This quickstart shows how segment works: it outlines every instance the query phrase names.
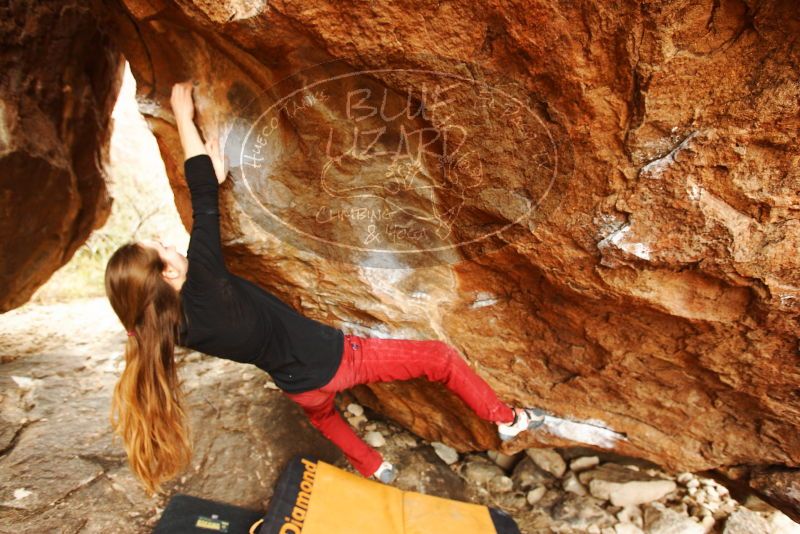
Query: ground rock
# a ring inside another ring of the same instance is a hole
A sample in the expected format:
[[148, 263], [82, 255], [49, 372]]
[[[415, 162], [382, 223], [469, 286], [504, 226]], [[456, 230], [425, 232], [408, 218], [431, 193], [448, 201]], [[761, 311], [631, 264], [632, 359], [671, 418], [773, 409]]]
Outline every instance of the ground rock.
[[616, 518], [622, 523], [630, 523], [640, 528], [644, 525], [642, 509], [638, 506], [630, 505], [624, 507], [616, 513]]
[[551, 474], [539, 468], [530, 457], [526, 456], [518, 463], [513, 472], [512, 477], [517, 487], [521, 489], [527, 489], [537, 485], [552, 483], [555, 479]]
[[592, 525], [599, 527], [612, 526], [616, 523], [614, 517], [602, 508], [601, 501], [590, 496], [582, 496], [568, 493], [552, 507], [552, 515], [554, 519], [565, 522], [575, 529], [585, 529]]
[[740, 507], [732, 513], [730, 515], [725, 522], [723, 534], [771, 534], [770, 526], [766, 519], [759, 514], [744, 507]]
[[515, 512], [515, 513], [511, 515], [516, 515], [520, 512], [526, 511], [527, 506], [526, 495], [520, 492], [513, 492], [509, 491], [495, 494], [494, 498], [494, 502], [498, 503], [501, 508]]
[[563, 479], [562, 486], [564, 490], [573, 493], [577, 495], [587, 495], [587, 490], [576, 477], [574, 472], [569, 472], [565, 478]]
[[355, 416], [359, 416], [363, 415], [364, 411], [363, 407], [358, 404], [354, 403], [350, 403], [347, 407], [347, 411], [351, 414]]
[[599, 457], [595, 456], [589, 457], [581, 457], [571, 460], [569, 466], [570, 470], [577, 472], [583, 471], [587, 469], [593, 468], [599, 464]]
[[467, 479], [480, 484], [486, 484], [495, 477], [504, 476], [504, 471], [492, 463], [484, 462], [476, 462], [472, 461], [465, 464], [462, 472]]
[[381, 447], [385, 445], [386, 441], [384, 437], [380, 432], [376, 431], [368, 431], [364, 436], [364, 441], [368, 444], [373, 447]]
[[793, 521], [786, 515], [779, 511], [776, 511], [769, 514], [767, 520], [769, 524], [769, 529], [772, 534], [800, 534], [800, 525]]
[[696, 521], [665, 506], [660, 503], [651, 503], [644, 507], [644, 521], [645, 531], [649, 534], [705, 534], [705, 528]]
[[366, 423], [367, 419], [364, 415], [359, 415], [361, 416], [353, 416], [349, 418], [348, 419], [348, 423], [349, 422], [351, 426], [358, 428], [359, 427], [363, 424]]
[[547, 490], [545, 486], [540, 485], [529, 491], [526, 496], [527, 501], [530, 505], [534, 505], [540, 501], [544, 495]]
[[615, 506], [622, 506], [644, 504], [661, 498], [676, 489], [675, 481], [661, 479], [611, 463], [607, 463], [595, 469], [579, 474], [580, 481], [588, 484], [590, 493], [597, 498], [608, 500]]
[[467, 482], [439, 459], [431, 447], [418, 447], [413, 449], [405, 449], [396, 453], [396, 463], [400, 468], [397, 478], [393, 485], [404, 490], [445, 497], [462, 501], [471, 501]]
[[487, 486], [489, 490], [495, 493], [506, 493], [510, 492], [513, 488], [513, 481], [509, 477], [501, 475], [502, 476], [496, 476], [489, 480]]
[[557, 478], [563, 476], [566, 470], [566, 464], [558, 452], [553, 449], [543, 449], [532, 448], [526, 449], [526, 453], [538, 467]]
[[493, 450], [488, 450], [487, 454], [498, 466], [507, 471], [511, 470], [519, 460], [522, 454], [510, 455], [505, 454], [501, 452]]
[[446, 464], [450, 465], [458, 461], [459, 457], [458, 452], [454, 449], [440, 442], [432, 442], [431, 444], [437, 456], [443, 460]]

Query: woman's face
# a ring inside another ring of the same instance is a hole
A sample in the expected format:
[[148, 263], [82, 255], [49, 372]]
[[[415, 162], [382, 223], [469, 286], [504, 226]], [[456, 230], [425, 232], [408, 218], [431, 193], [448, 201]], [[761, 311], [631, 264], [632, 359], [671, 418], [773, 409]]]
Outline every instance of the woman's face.
[[164, 245], [161, 239], [150, 239], [139, 241], [139, 245], [156, 250], [166, 267], [163, 274], [169, 278], [185, 278], [188, 268], [188, 261], [186, 257], [175, 250], [175, 245]]

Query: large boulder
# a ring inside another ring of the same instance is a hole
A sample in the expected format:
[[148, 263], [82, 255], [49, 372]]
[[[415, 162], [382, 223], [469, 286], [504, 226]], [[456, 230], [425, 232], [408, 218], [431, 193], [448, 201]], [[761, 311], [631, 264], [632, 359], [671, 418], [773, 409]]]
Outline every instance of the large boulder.
[[112, 125], [111, 114], [122, 80], [124, 60], [103, 29], [99, 27], [86, 2], [78, 0], [51, 1], [12, 1], [5, 5], [0, 23], [0, 72], [0, 170], [0, 313], [20, 306], [59, 268], [64, 265], [95, 228], [102, 226], [110, 212], [111, 201], [106, 189], [104, 168]]

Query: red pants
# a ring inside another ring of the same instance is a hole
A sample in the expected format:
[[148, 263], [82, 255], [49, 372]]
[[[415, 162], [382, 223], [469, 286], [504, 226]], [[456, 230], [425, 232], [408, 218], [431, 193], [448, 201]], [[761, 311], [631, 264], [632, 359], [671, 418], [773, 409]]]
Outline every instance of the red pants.
[[302, 407], [313, 426], [340, 448], [354, 468], [366, 477], [372, 475], [383, 461], [382, 456], [360, 439], [348, 423], [341, 417], [334, 404], [335, 393], [359, 384], [409, 379], [424, 376], [429, 380], [441, 382], [463, 400], [480, 418], [494, 422], [511, 422], [514, 417], [512, 409], [500, 400], [486, 382], [473, 372], [454, 348], [440, 340], [416, 340], [369, 338], [345, 333], [343, 358], [335, 376], [325, 385], [317, 389], [299, 393], [284, 393]]

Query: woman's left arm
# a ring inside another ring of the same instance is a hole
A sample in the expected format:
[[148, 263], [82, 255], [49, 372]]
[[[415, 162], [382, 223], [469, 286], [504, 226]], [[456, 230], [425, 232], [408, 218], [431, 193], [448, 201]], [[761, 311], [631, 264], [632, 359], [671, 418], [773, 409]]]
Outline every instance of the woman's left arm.
[[192, 95], [192, 82], [187, 82], [175, 83], [172, 89], [171, 102], [184, 154], [184, 161], [198, 155], [207, 154], [211, 158], [217, 182], [221, 184], [227, 176], [221, 154], [218, 137], [214, 136], [209, 137], [208, 141], [204, 144], [194, 121], [194, 105]]
[[[190, 82], [174, 84], [171, 101], [185, 155], [184, 166], [184, 174], [190, 192], [193, 215], [193, 220], [187, 257], [190, 261], [190, 271], [196, 273], [192, 278], [206, 278], [202, 270], [214, 278], [224, 276], [227, 272], [222, 254], [221, 245], [218, 202], [218, 194], [219, 184], [225, 180], [217, 170], [201, 139], [193, 120], [194, 110]], [[202, 265], [206, 268], [199, 271], [191, 265]]]

